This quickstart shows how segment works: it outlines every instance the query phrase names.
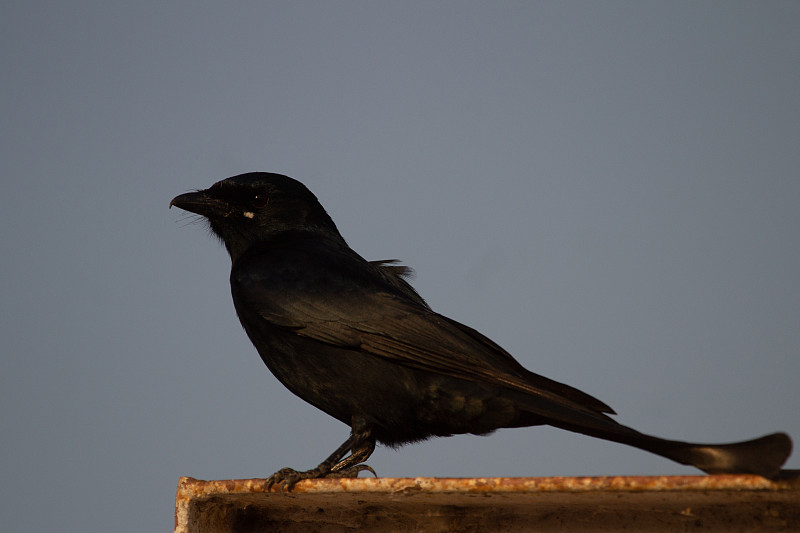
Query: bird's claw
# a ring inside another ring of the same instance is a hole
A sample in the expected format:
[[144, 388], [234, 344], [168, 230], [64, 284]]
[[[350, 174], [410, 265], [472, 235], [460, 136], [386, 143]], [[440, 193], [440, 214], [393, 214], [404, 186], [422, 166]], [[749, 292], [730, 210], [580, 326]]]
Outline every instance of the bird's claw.
[[362, 471], [369, 471], [376, 478], [378, 477], [376, 473], [373, 468], [368, 465], [364, 464], [359, 464], [351, 467], [336, 471], [334, 471], [325, 476], [329, 478], [357, 478], [359, 473]]
[[290, 492], [299, 481], [307, 479], [330, 478], [357, 478], [360, 471], [370, 471], [376, 478], [378, 477], [374, 469], [365, 464], [359, 464], [351, 467], [336, 471], [323, 472], [318, 468], [306, 471], [298, 471], [291, 468], [283, 468], [276, 472], [266, 480], [264, 491], [269, 491], [273, 485], [278, 485], [281, 491]]
[[278, 485], [281, 491], [291, 491], [298, 482], [304, 479], [319, 477], [319, 474], [314, 471], [297, 471], [289, 467], [283, 468], [273, 474], [266, 480], [265, 491], [269, 491], [273, 485]]

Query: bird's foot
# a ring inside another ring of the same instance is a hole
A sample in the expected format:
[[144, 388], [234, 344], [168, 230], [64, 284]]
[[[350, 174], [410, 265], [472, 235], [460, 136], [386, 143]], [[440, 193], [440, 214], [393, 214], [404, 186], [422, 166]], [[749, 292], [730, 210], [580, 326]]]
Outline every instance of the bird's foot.
[[299, 481], [307, 479], [332, 478], [357, 478], [360, 471], [370, 471], [377, 479], [377, 475], [373, 468], [365, 464], [361, 464], [336, 471], [327, 471], [323, 468], [318, 467], [307, 471], [298, 471], [291, 468], [282, 468], [267, 479], [264, 490], [269, 491], [273, 485], [278, 485], [282, 491], [291, 491]]
[[332, 478], [357, 478], [361, 471], [369, 471], [376, 478], [378, 477], [376, 473], [373, 468], [365, 464], [359, 464], [351, 467], [332, 472], [323, 477]]
[[305, 479], [312, 479], [324, 477], [326, 473], [318, 467], [307, 471], [298, 471], [288, 467], [283, 468], [276, 472], [266, 480], [265, 491], [269, 491], [273, 485], [277, 484], [282, 491], [291, 491], [298, 482]]

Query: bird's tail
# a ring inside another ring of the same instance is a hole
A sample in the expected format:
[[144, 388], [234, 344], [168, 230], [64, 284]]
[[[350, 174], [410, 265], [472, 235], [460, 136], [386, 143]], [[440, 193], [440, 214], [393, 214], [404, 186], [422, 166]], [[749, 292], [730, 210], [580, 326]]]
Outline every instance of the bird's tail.
[[566, 429], [625, 444], [659, 455], [682, 464], [693, 466], [709, 474], [755, 474], [767, 478], [775, 478], [792, 451], [792, 441], [787, 434], [780, 432], [771, 434], [752, 440], [726, 444], [702, 444], [668, 440], [644, 434], [622, 425], [617, 424], [607, 429], [570, 427]]
[[574, 392], [569, 395], [558, 389], [554, 395], [545, 390], [537, 395], [529, 394], [515, 396], [520, 409], [538, 417], [538, 423], [544, 423], [567, 430], [635, 447], [664, 457], [682, 464], [693, 466], [709, 474], [754, 474], [769, 478], [778, 476], [792, 449], [792, 441], [787, 434], [779, 432], [748, 441], [726, 444], [701, 444], [663, 439], [642, 433], [621, 424], [605, 414], [612, 411], [601, 403], [587, 406], [585, 398], [574, 398]]
[[647, 436], [640, 440], [632, 440], [629, 444], [684, 464], [693, 466], [709, 474], [724, 474], [728, 473], [755, 474], [768, 478], [776, 477], [792, 450], [792, 441], [786, 433], [774, 433], [752, 440], [727, 444], [699, 444], [668, 440]]

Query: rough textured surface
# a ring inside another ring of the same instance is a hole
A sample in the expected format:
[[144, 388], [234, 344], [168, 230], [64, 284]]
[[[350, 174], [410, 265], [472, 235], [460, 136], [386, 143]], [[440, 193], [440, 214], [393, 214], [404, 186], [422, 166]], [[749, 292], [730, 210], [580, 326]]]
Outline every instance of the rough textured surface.
[[204, 481], [183, 477], [179, 482], [176, 501], [175, 532], [180, 533], [207, 533], [269, 531], [343, 532], [348, 531], [616, 531], [626, 529], [641, 531], [800, 531], [800, 483], [796, 478], [772, 482], [756, 476], [707, 476], [555, 478], [482, 478], [466, 479], [434, 478], [324, 479], [299, 482], [292, 493], [264, 492], [264, 479]]

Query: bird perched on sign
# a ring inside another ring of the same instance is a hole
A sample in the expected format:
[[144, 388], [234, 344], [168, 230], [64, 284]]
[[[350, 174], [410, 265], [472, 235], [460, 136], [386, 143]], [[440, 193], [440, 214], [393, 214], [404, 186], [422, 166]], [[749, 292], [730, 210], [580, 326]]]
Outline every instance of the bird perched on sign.
[[506, 351], [479, 332], [433, 311], [407, 281], [409, 270], [390, 261], [367, 261], [350, 248], [316, 197], [302, 183], [283, 175], [268, 173], [247, 173], [217, 182], [208, 189], [179, 195], [169, 204], [206, 218], [213, 233], [225, 244], [232, 261], [230, 281], [235, 309], [245, 330], [267, 367], [291, 392], [352, 428], [345, 442], [315, 468], [303, 472], [284, 467], [269, 478], [268, 485], [278, 484], [289, 489], [301, 479], [335, 476], [357, 476], [359, 471], [372, 469], [364, 464], [378, 443], [395, 446], [440, 436], [469, 433], [483, 435], [500, 428], [548, 425], [639, 448], [710, 473], [752, 473], [767, 477], [775, 476], [791, 452], [791, 440], [785, 433], [775, 433], [750, 441], [719, 445], [680, 442], [646, 435], [613, 420], [611, 407], [584, 392], [526, 370]]

